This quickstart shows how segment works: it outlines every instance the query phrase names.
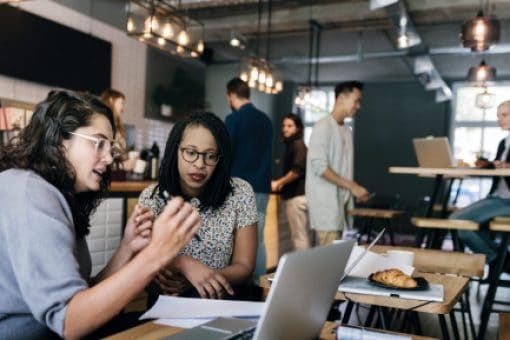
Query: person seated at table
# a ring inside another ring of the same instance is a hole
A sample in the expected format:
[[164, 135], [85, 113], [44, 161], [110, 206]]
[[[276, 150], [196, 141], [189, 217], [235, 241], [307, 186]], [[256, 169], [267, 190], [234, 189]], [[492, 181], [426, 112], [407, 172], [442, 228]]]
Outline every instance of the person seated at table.
[[[458, 230], [459, 239], [475, 253], [485, 254], [487, 263], [491, 263], [497, 257], [497, 244], [489, 237], [488, 222], [496, 216], [506, 216], [510, 215], [510, 177], [494, 177], [491, 189], [487, 197], [457, 211], [450, 215], [450, 219], [458, 219], [471, 220], [480, 224], [480, 231], [472, 231]], [[510, 168], [510, 134], [499, 143], [495, 159], [491, 162], [483, 159], [477, 160], [476, 166], [486, 168]], [[510, 131], [510, 101], [504, 101], [497, 107], [497, 120], [500, 127], [504, 130]], [[506, 264], [505, 271], [510, 272], [510, 265]]]
[[198, 212], [180, 198], [172, 200], [155, 221], [150, 210], [136, 206], [125, 228], [124, 236], [118, 249], [104, 269], [91, 279], [91, 258], [85, 237], [89, 232], [91, 215], [104, 196], [108, 187], [115, 150], [114, 142], [115, 128], [111, 110], [94, 97], [69, 91], [50, 92], [46, 99], [37, 105], [29, 124], [16, 137], [0, 149], [0, 263], [0, 339], [43, 339], [56, 337], [79, 338], [89, 335], [98, 338], [120, 330], [111, 327], [109, 320], [126, 321], [119, 313], [155, 276], [161, 267], [173, 260], [182, 246], [194, 235], [200, 224]]
[[170, 265], [159, 273], [155, 283], [149, 287], [148, 305], [152, 304], [160, 293], [176, 295], [199, 296], [203, 298], [226, 298], [230, 295], [239, 295], [231, 285], [247, 283], [252, 276], [254, 270], [257, 244], [257, 212], [254, 191], [247, 181], [230, 176], [231, 148], [228, 132], [223, 122], [214, 114], [201, 112], [192, 114], [174, 126], [168, 138], [160, 168], [159, 182], [148, 187], [140, 194], [139, 205], [150, 207], [155, 215], [159, 215], [165, 204], [164, 190], [171, 196], [181, 195], [199, 207], [201, 226], [197, 234], [199, 238], [193, 238]]

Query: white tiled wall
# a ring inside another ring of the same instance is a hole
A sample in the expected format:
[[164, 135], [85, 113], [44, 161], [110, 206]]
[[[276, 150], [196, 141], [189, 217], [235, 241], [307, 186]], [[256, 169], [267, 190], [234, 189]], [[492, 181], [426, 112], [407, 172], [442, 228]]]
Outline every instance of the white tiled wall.
[[[137, 149], [150, 147], [155, 140], [158, 144], [162, 155], [164, 151], [165, 142], [172, 125], [167, 123], [144, 119], [145, 87], [145, 78], [147, 49], [146, 45], [128, 37], [125, 32], [75, 11], [55, 2], [47, 0], [36, 0], [19, 3], [21, 8], [34, 14], [108, 41], [112, 44], [112, 66], [111, 77], [112, 87], [118, 89], [126, 95], [126, 111], [123, 118], [125, 123], [135, 125], [137, 133]], [[88, 240], [93, 262], [93, 273], [97, 273], [109, 259], [119, 244], [121, 237], [121, 211], [122, 203], [121, 199], [109, 199], [101, 204], [92, 219], [92, 228]], [[32, 103], [37, 103], [44, 99], [49, 91], [54, 88], [44, 85], [0, 75], [0, 97]]]

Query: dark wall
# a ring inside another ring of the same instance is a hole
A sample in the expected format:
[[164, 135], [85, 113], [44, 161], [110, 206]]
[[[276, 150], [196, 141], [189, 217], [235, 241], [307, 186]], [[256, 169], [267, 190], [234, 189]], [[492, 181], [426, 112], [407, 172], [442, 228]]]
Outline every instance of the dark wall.
[[[164, 52], [149, 46], [147, 49], [146, 84], [145, 117], [153, 119], [172, 121], [178, 120], [195, 109], [203, 109], [205, 104], [205, 66], [197, 61], [187, 61], [175, 58]], [[163, 117], [160, 113], [160, 105], [163, 103], [172, 106], [173, 111], [171, 117]]]
[[355, 179], [370, 191], [381, 195], [400, 194], [403, 204], [410, 207], [417, 207], [419, 198], [431, 194], [433, 180], [412, 175], [390, 174], [387, 168], [391, 166], [417, 166], [411, 138], [431, 135], [438, 136], [448, 136], [450, 121], [450, 102], [440, 103], [435, 103], [435, 91], [426, 92], [418, 82], [367, 83], [363, 92], [362, 108], [356, 116], [354, 125], [355, 169]]

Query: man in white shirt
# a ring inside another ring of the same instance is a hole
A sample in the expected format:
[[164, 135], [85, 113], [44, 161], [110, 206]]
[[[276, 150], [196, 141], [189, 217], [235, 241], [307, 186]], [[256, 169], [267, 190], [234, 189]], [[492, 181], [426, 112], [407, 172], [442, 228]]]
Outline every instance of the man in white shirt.
[[[449, 217], [452, 219], [463, 219], [478, 222], [481, 226], [480, 230], [475, 232], [462, 230], [458, 231], [458, 236], [470, 249], [476, 253], [486, 254], [487, 264], [496, 259], [497, 253], [497, 245], [490, 239], [487, 226], [489, 221], [496, 216], [510, 216], [510, 177], [494, 177], [492, 186], [487, 197], [472, 204], [454, 213]], [[497, 153], [494, 161], [490, 162], [486, 160], [477, 160], [477, 166], [485, 168], [510, 168], [510, 134], [499, 143]], [[504, 130], [510, 131], [510, 100], [500, 104], [497, 109], [497, 118], [499, 126]]]
[[342, 230], [348, 226], [345, 218], [346, 208], [352, 204], [352, 195], [359, 201], [363, 201], [369, 199], [369, 192], [353, 180], [353, 151], [352, 132], [350, 127], [345, 125], [345, 119], [354, 117], [360, 106], [362, 95], [363, 84], [356, 81], [349, 81], [338, 84], [335, 88], [335, 102], [333, 112], [316, 123], [311, 134], [307, 158], [306, 183], [305, 192], [309, 207], [310, 221], [311, 228], [316, 231], [319, 245], [331, 244], [336, 239], [341, 238]]

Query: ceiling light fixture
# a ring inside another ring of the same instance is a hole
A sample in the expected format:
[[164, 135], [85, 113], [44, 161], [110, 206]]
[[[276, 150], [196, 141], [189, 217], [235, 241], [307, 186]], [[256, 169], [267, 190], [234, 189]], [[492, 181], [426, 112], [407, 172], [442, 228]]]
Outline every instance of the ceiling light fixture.
[[[308, 75], [308, 81], [306, 85], [298, 87], [296, 96], [294, 102], [298, 108], [312, 107], [318, 105], [317, 101], [312, 92], [313, 92], [314, 87], [318, 87], [319, 63], [321, 32], [322, 26], [315, 20], [309, 20], [310, 27], [309, 30], [309, 52]], [[312, 72], [315, 66], [315, 81], [312, 85]]]
[[199, 21], [192, 19], [184, 14], [179, 10], [180, 6], [180, 0], [178, 7], [174, 7], [169, 0], [130, 0], [127, 6], [127, 22], [126, 27], [128, 35], [136, 39], [166, 51], [174, 55], [178, 55], [182, 57], [197, 57], [203, 53], [204, 49], [204, 25]]
[[233, 48], [234, 47], [244, 50], [246, 48], [247, 40], [242, 34], [232, 31], [231, 32], [230, 44]]
[[496, 76], [496, 69], [486, 64], [484, 60], [477, 66], [474, 66], [469, 69], [468, 74], [468, 81], [474, 83], [482, 85], [488, 82], [495, 80]]
[[475, 18], [468, 20], [462, 25], [461, 34], [461, 41], [464, 47], [469, 48], [473, 51], [480, 52], [489, 49], [490, 46], [500, 41], [500, 21], [493, 16], [484, 16], [483, 10], [480, 10]]
[[480, 108], [481, 109], [488, 109], [492, 108], [495, 104], [495, 100], [496, 98], [495, 94], [489, 93], [487, 87], [485, 87], [483, 92], [477, 94], [476, 97], [475, 103], [476, 107]]
[[259, 0], [258, 7], [258, 18], [257, 39], [256, 56], [241, 59], [239, 76], [243, 81], [247, 82], [249, 87], [254, 88], [263, 93], [270, 94], [277, 94], [283, 90], [283, 82], [281, 74], [275, 66], [269, 62], [270, 54], [271, 17], [272, 7], [272, 0], [268, 0], [268, 18], [266, 58], [262, 58], [259, 53], [260, 41], [260, 28], [262, 12], [262, 0]]

